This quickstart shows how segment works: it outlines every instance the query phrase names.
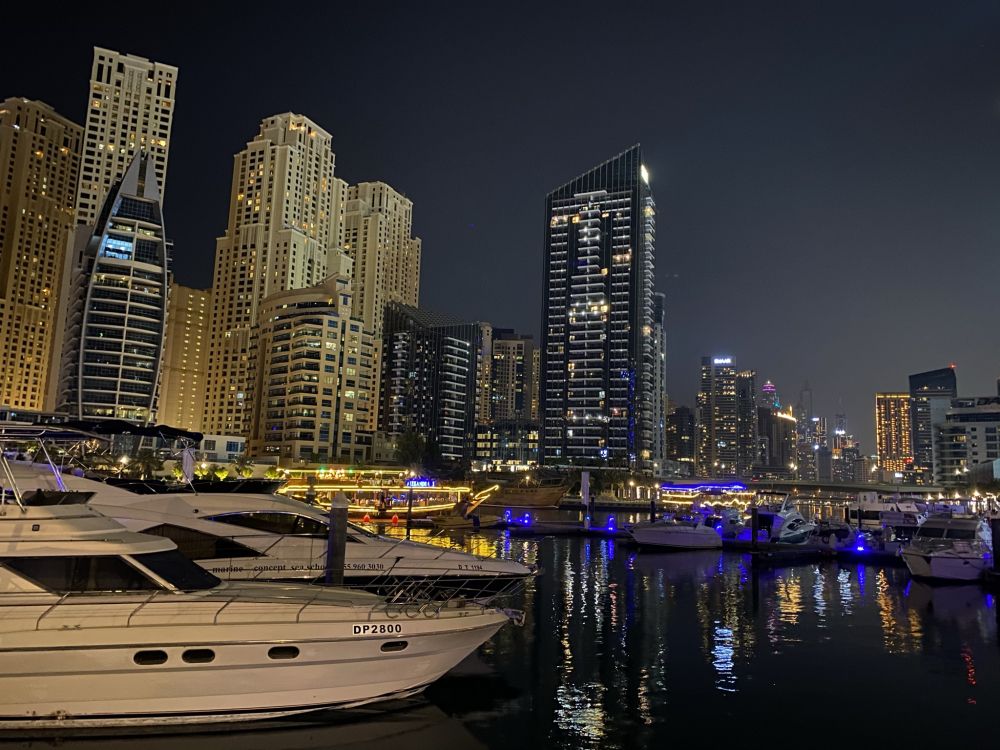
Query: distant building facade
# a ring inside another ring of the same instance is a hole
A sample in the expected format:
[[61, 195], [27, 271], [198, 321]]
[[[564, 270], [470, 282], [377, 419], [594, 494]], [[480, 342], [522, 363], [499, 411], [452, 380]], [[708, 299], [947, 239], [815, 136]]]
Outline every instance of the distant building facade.
[[0, 166], [5, 177], [0, 183], [0, 362], [0, 406], [39, 411], [49, 406], [50, 379], [57, 380], [59, 371], [49, 363], [61, 357], [59, 294], [63, 288], [67, 248], [72, 238], [84, 130], [43, 103], [21, 98], [11, 98], [0, 103]]
[[730, 357], [702, 357], [700, 387], [697, 397], [697, 471], [700, 476], [728, 476], [737, 474], [738, 447], [737, 370]]
[[931, 483], [934, 475], [933, 459], [934, 453], [934, 426], [944, 421], [946, 412], [950, 409], [952, 399], [958, 398], [956, 373], [952, 366], [915, 374], [909, 376], [909, 385], [914, 479], [919, 483]]
[[476, 388], [482, 329], [478, 323], [466, 323], [393, 301], [386, 307], [383, 325], [379, 429], [393, 441], [407, 433], [415, 433], [423, 437], [431, 450], [445, 463], [460, 464], [475, 459], [476, 429]]
[[200, 432], [202, 428], [208, 349], [208, 336], [211, 311], [211, 290], [187, 287], [170, 280], [166, 332], [160, 389], [158, 421], [169, 426]]
[[1000, 459], [1000, 397], [978, 397], [974, 398], [957, 398], [952, 400], [943, 420], [934, 426], [934, 484], [945, 487], [961, 487], [970, 484], [970, 473], [984, 471], [976, 466]]
[[649, 471], [652, 463], [655, 379], [653, 321], [655, 204], [639, 146], [635, 146], [550, 192], [546, 197], [541, 372], [541, 408], [543, 460], [548, 464], [614, 465]]
[[316, 286], [333, 273], [341, 262], [337, 246], [341, 236], [340, 209], [344, 183], [334, 178], [334, 155], [331, 136], [310, 119], [292, 112], [264, 118], [257, 134], [234, 158], [227, 232], [216, 242], [204, 431], [222, 435], [250, 435], [252, 411], [249, 393], [256, 376], [256, 365], [251, 356], [261, 300], [279, 292]]
[[259, 311], [259, 333], [256, 339], [257, 382], [253, 386], [254, 397], [250, 449], [253, 456], [276, 457], [283, 466], [299, 463], [329, 463], [352, 464], [371, 460], [373, 439], [369, 415], [374, 406], [374, 338], [352, 311], [351, 280], [348, 274], [336, 274], [314, 287], [277, 292], [261, 301]]
[[686, 474], [693, 474], [696, 460], [696, 422], [695, 413], [687, 406], [677, 406], [667, 415], [666, 440], [666, 447], [667, 459], [687, 467]]
[[903, 473], [912, 467], [913, 460], [910, 397], [908, 393], [898, 393], [882, 392], [875, 395], [876, 440], [879, 468], [884, 471], [895, 473]]
[[165, 194], [168, 158], [177, 89], [178, 69], [173, 66], [95, 46], [91, 75], [83, 160], [81, 167], [77, 207], [77, 219], [79, 224], [94, 225], [116, 180], [124, 173], [138, 152], [146, 154], [152, 163], [161, 197]]
[[160, 193], [152, 159], [145, 154], [136, 154], [125, 173], [107, 195], [96, 224], [72, 273], [67, 302], [60, 380], [59, 409], [79, 418], [113, 418], [145, 423], [156, 420], [157, 390], [163, 356], [168, 287], [168, 260]]

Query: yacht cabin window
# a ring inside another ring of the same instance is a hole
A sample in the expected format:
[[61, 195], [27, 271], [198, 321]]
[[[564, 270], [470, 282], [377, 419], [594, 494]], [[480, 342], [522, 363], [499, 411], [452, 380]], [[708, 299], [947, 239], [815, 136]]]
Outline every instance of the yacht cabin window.
[[176, 544], [181, 553], [191, 560], [223, 559], [257, 557], [263, 553], [225, 537], [220, 537], [190, 529], [167, 524], [162, 524], [142, 531], [144, 533], [169, 538]]
[[[228, 524], [279, 535], [293, 535], [326, 538], [328, 534], [327, 524], [309, 517], [290, 512], [243, 512], [239, 513], [228, 513], [205, 518], [205, 520]], [[348, 535], [348, 541], [352, 541]]]
[[152, 572], [175, 588], [181, 591], [190, 591], [210, 589], [221, 584], [221, 580], [187, 558], [179, 550], [174, 549], [166, 551], [132, 555], [132, 559]]
[[43, 557], [15, 557], [2, 559], [4, 566], [43, 588], [55, 593], [101, 593], [143, 591], [152, 591], [163, 587], [118, 556], [75, 556], [69, 557], [47, 556]]

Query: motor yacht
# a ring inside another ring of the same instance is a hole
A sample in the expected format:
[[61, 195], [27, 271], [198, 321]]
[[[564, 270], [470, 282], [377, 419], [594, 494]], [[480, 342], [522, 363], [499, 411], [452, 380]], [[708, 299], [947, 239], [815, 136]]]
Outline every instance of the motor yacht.
[[[65, 489], [93, 493], [88, 505], [134, 531], [170, 538], [185, 555], [222, 580], [252, 580], [308, 583], [322, 581], [325, 574], [329, 533], [328, 514], [299, 500], [271, 494], [252, 494], [239, 491], [221, 492], [135, 494], [125, 485], [117, 486], [84, 477], [52, 472], [46, 464], [11, 464], [21, 486], [53, 489], [60, 481]], [[343, 584], [393, 598], [457, 594], [474, 599], [485, 599], [517, 589], [534, 570], [515, 561], [481, 557], [456, 550], [377, 535], [348, 522]]]
[[628, 529], [632, 537], [639, 545], [667, 549], [716, 549], [722, 547], [722, 536], [713, 526], [707, 524], [705, 516], [697, 515], [691, 520], [675, 518], [636, 524]]
[[509, 621], [509, 613], [463, 600], [393, 604], [367, 592], [327, 587], [241, 581], [226, 583], [184, 557], [169, 538], [133, 533], [89, 506], [87, 493], [38, 490], [22, 493], [8, 486], [0, 512], [0, 729], [11, 730], [230, 722], [279, 717], [330, 708], [350, 707], [416, 693], [448, 671]]
[[910, 543], [901, 549], [901, 555], [912, 576], [923, 578], [959, 581], [978, 580], [992, 563], [992, 536], [989, 524], [985, 519], [974, 517], [935, 516], [927, 519], [920, 527]]
[[777, 508], [762, 508], [758, 510], [759, 527], [766, 530], [769, 541], [790, 544], [800, 544], [805, 542], [816, 528], [816, 523], [807, 520], [795, 507], [787, 496]]

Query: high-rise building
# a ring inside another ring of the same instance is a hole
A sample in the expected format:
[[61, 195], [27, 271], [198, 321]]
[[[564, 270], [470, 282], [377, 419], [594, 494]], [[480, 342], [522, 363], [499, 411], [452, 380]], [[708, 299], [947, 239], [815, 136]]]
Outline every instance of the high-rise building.
[[478, 365], [477, 360], [482, 349], [482, 327], [477, 323], [466, 323], [393, 301], [386, 308], [383, 322], [382, 365], [379, 417], [379, 429], [393, 441], [408, 433], [416, 433], [425, 439], [429, 454], [446, 463], [459, 464], [474, 459], [476, 444], [476, 400]]
[[255, 378], [255, 364], [251, 359], [252, 339], [256, 332], [260, 301], [275, 293], [314, 286], [336, 272], [342, 256], [336, 247], [340, 233], [338, 208], [342, 183], [334, 178], [334, 156], [331, 136], [307, 117], [287, 112], [264, 119], [257, 135], [235, 156], [228, 223], [225, 235], [217, 240], [213, 287], [213, 313], [210, 337], [204, 432], [225, 435], [249, 435], [251, 414], [250, 391]]
[[532, 353], [532, 376], [531, 378], [532, 388], [530, 396], [530, 414], [529, 418], [531, 422], [538, 424], [540, 419], [540, 372], [541, 352], [539, 347], [535, 347]]
[[651, 469], [653, 453], [654, 383], [653, 288], [654, 278], [655, 204], [638, 144], [550, 192], [546, 198], [545, 223], [541, 383], [543, 462], [551, 464], [610, 464], [640, 469]]
[[760, 401], [760, 405], [768, 408], [781, 409], [781, 402], [775, 385], [768, 379], [761, 387]]
[[488, 424], [492, 422], [493, 352], [494, 327], [489, 323], [480, 321], [480, 337], [479, 335], [480, 348], [477, 357], [476, 394], [476, 420], [478, 424]]
[[875, 394], [876, 439], [879, 468], [886, 472], [901, 473], [906, 471], [911, 467], [913, 460], [911, 437], [911, 424], [910, 397], [908, 393], [893, 393], [886, 392]]
[[1000, 459], [1000, 397], [978, 397], [974, 398], [956, 398], [952, 400], [941, 421], [934, 424], [933, 464], [934, 468], [934, 484], [946, 487], [961, 487], [970, 483], [969, 475], [976, 466]]
[[697, 470], [700, 476], [717, 476], [736, 475], [738, 455], [737, 371], [730, 357], [702, 357], [700, 388], [697, 397]]
[[756, 408], [759, 455], [753, 472], [760, 477], [779, 478], [794, 476], [797, 468], [797, 453], [796, 418], [788, 411], [784, 412], [765, 406]]
[[758, 461], [758, 426], [756, 392], [756, 373], [752, 370], [743, 370], [736, 373], [737, 447], [736, 475], [747, 477], [751, 475], [753, 466]]
[[693, 473], [696, 457], [696, 425], [695, 414], [688, 406], [678, 406], [667, 415], [666, 445], [667, 459], [690, 467], [688, 473]]
[[151, 157], [137, 152], [125, 173], [106, 196], [98, 223], [90, 235], [80, 262], [73, 268], [69, 290], [60, 375], [60, 410], [80, 418], [94, 417], [123, 419], [143, 423], [156, 420], [157, 387], [163, 354], [167, 305], [168, 261], [159, 189]]
[[362, 319], [366, 327], [381, 337], [385, 306], [391, 302], [397, 302], [414, 307], [418, 306], [421, 254], [421, 240], [412, 236], [413, 202], [383, 182], [364, 182], [347, 188], [344, 216], [344, 248], [354, 262], [354, 315]]
[[0, 168], [5, 177], [0, 184], [0, 362], [0, 405], [39, 411], [47, 407], [49, 379], [56, 376], [49, 364], [58, 345], [57, 331], [60, 327], [57, 298], [62, 288], [66, 251], [75, 223], [75, 207], [82, 143], [82, 128], [58, 114], [45, 103], [14, 97], [0, 103]]
[[349, 464], [371, 460], [373, 437], [369, 427], [374, 398], [374, 342], [370, 331], [365, 330], [361, 320], [352, 316], [351, 275], [339, 271], [314, 287], [277, 292], [264, 299], [259, 306], [259, 331], [255, 339], [256, 380], [253, 392], [262, 394], [252, 402], [251, 456], [276, 456], [282, 464], [301, 462]]
[[666, 443], [666, 422], [669, 400], [667, 389], [666, 360], [666, 296], [662, 293], [653, 293], [653, 319], [652, 336], [654, 345], [653, 360], [653, 413], [652, 418], [651, 465], [654, 475], [660, 475], [665, 472], [667, 456]]
[[490, 390], [490, 421], [516, 421], [531, 422], [532, 398], [535, 389], [533, 379], [536, 348], [533, 338], [529, 335], [518, 334], [508, 329], [493, 329], [491, 381]]
[[141, 151], [149, 155], [155, 170], [161, 196], [165, 193], [168, 155], [176, 93], [178, 71], [177, 67], [95, 46], [91, 77], [83, 160], [80, 173], [77, 207], [77, 223], [95, 225], [114, 182], [123, 174], [137, 152]]
[[158, 420], [161, 424], [201, 432], [204, 407], [205, 382], [207, 372], [208, 336], [211, 313], [211, 289], [190, 288], [170, 280], [166, 332], [159, 396]]
[[934, 453], [934, 425], [943, 422], [952, 400], [958, 396], [956, 374], [953, 366], [920, 373], [909, 376], [913, 461], [914, 479], [919, 483], [931, 483], [934, 475], [933, 459]]

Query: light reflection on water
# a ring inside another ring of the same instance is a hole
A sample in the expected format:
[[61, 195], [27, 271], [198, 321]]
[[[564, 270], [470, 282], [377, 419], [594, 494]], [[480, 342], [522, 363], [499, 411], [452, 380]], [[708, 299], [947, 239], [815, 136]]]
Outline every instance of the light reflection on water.
[[[494, 672], [494, 685], [503, 685], [514, 694], [467, 718], [466, 725], [491, 748], [522, 744], [534, 747], [593, 748], [652, 746], [676, 740], [677, 728], [697, 715], [719, 730], [741, 731], [779, 703], [792, 701], [783, 721], [809, 729], [819, 716], [841, 712], [856, 702], [890, 711], [911, 710], [932, 696], [935, 709], [964, 722], [988, 724], [987, 705], [1000, 710], [1000, 657], [995, 606], [979, 586], [937, 587], [910, 581], [906, 569], [826, 562], [779, 569], [755, 569], [745, 555], [717, 552], [650, 553], [627, 548], [622, 541], [570, 538], [523, 540], [533, 547], [542, 570], [559, 572], [536, 579], [524, 594], [533, 598], [524, 629], [504, 629], [482, 655]], [[445, 712], [460, 680], [448, 678], [429, 693]], [[852, 729], [879, 731], [882, 712], [867, 710], [852, 718]], [[916, 723], [896, 728], [897, 734], [925, 741], [938, 730]]]

